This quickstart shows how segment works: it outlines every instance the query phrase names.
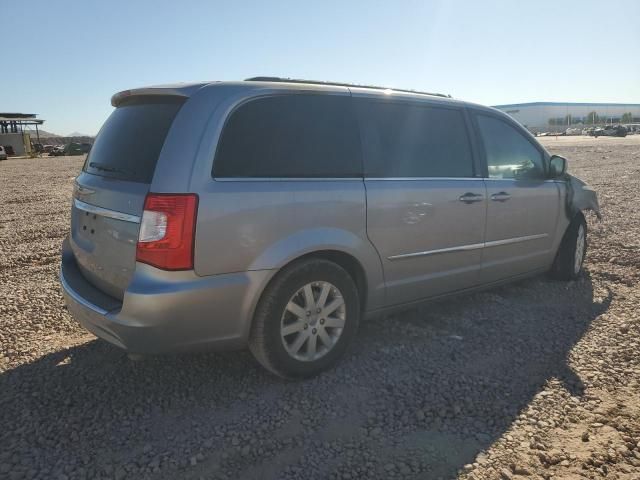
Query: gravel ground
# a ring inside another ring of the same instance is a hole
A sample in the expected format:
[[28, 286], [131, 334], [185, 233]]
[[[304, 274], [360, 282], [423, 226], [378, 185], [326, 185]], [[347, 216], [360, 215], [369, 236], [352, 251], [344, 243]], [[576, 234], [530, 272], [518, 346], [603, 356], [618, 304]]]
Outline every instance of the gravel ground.
[[363, 324], [356, 343], [337, 368], [309, 381], [289, 383], [264, 373], [246, 352], [156, 357], [131, 363], [122, 352], [78, 328], [64, 307], [57, 279], [60, 244], [68, 229], [71, 184], [83, 161], [82, 157], [0, 161], [0, 474], [0, 478], [80, 479], [85, 478], [222, 479], [476, 478], [640, 478], [640, 288], [640, 211], [636, 195], [640, 180], [640, 135], [624, 139], [544, 138], [551, 151], [569, 157], [570, 169], [598, 190], [605, 220], [589, 219], [590, 243], [585, 274], [577, 281], [563, 284], [540, 277], [502, 288], [432, 304], [420, 310]]

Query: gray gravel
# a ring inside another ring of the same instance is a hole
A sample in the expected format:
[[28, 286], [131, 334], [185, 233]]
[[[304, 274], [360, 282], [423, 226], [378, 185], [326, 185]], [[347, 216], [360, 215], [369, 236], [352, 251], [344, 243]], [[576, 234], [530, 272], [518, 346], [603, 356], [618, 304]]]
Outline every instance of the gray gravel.
[[571, 170], [598, 188], [605, 218], [601, 224], [589, 219], [591, 234], [586, 273], [577, 281], [565, 284], [540, 277], [494, 290], [444, 301], [404, 314], [363, 324], [356, 343], [338, 368], [305, 382], [289, 383], [266, 374], [246, 352], [155, 357], [139, 362], [129, 362], [124, 353], [82, 331], [65, 310], [57, 281], [60, 243], [67, 230], [71, 185], [83, 158], [59, 158], [0, 161], [0, 478], [110, 479], [208, 479], [507, 478], [640, 478], [640, 319], [637, 308], [640, 297], [640, 211], [632, 193], [640, 184], [640, 138], [546, 140], [553, 151], [568, 156]]

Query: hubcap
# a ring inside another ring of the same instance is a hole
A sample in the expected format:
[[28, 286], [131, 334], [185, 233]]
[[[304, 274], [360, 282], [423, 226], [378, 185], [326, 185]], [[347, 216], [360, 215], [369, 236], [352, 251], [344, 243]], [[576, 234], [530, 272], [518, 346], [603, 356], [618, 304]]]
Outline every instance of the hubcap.
[[574, 273], [576, 274], [580, 271], [582, 264], [584, 255], [585, 247], [585, 233], [583, 225], [580, 224], [577, 237], [576, 244], [574, 263]]
[[306, 284], [295, 293], [290, 299], [281, 318], [281, 338], [285, 349], [291, 357], [301, 361], [314, 361], [326, 355], [336, 344], [343, 331], [346, 318], [346, 306], [341, 292], [332, 283], [321, 281]]

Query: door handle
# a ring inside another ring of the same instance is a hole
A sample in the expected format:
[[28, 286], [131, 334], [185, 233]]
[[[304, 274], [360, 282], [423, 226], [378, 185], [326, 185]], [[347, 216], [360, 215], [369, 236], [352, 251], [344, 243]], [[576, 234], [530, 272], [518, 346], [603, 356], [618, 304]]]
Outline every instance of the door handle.
[[481, 194], [474, 193], [470, 192], [465, 193], [459, 197], [459, 201], [468, 204], [484, 201], [484, 196]]
[[491, 200], [493, 201], [504, 202], [510, 199], [511, 195], [506, 192], [502, 191], [503, 192], [496, 193], [491, 195]]

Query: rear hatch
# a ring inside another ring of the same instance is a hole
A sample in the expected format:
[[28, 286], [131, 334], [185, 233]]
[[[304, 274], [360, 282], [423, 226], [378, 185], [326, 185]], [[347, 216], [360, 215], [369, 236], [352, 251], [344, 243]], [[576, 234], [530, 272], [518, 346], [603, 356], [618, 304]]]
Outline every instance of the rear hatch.
[[171, 125], [185, 99], [179, 96], [144, 95], [128, 97], [121, 101], [102, 127], [85, 162], [82, 173], [77, 177], [74, 190], [71, 220], [71, 246], [81, 272], [90, 283], [111, 296], [121, 299], [132, 277], [136, 262], [136, 246], [145, 197], [149, 190], [158, 158]]

